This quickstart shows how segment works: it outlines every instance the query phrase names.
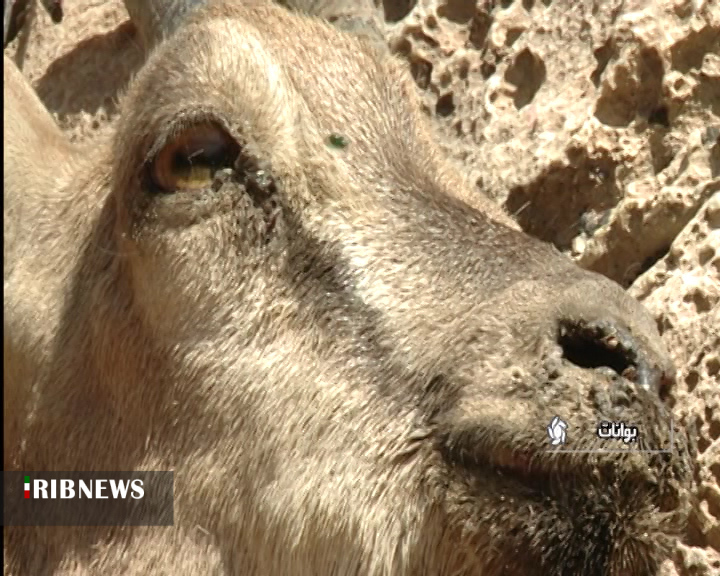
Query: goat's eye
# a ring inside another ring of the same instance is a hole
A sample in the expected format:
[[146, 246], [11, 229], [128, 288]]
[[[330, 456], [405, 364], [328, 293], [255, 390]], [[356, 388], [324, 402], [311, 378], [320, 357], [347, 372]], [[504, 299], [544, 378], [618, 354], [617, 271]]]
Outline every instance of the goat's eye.
[[216, 172], [226, 168], [232, 168], [240, 153], [240, 146], [228, 133], [217, 125], [212, 123], [202, 123], [186, 129], [169, 140], [153, 159], [149, 167], [150, 179], [158, 191], [170, 193], [180, 190], [196, 190], [208, 188], [212, 185]]

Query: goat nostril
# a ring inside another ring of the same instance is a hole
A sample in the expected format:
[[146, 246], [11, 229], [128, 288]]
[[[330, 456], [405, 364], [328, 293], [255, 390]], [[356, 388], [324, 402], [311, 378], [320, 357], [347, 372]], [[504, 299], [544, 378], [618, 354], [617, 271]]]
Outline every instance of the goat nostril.
[[599, 322], [592, 322], [580, 320], [566, 320], [559, 323], [557, 340], [565, 360], [581, 368], [610, 370], [625, 379], [633, 383], [640, 388], [657, 393], [663, 401], [669, 396], [670, 389], [675, 381], [675, 374], [657, 364], [645, 353], [643, 348], [626, 328], [609, 321]]
[[653, 378], [652, 370], [648, 369], [643, 363], [638, 361], [638, 354], [634, 341], [627, 332], [608, 322], [562, 321], [559, 325], [558, 336], [557, 340], [563, 352], [563, 358], [579, 367], [591, 369], [606, 367], [623, 377], [644, 387], [650, 387], [650, 382]]

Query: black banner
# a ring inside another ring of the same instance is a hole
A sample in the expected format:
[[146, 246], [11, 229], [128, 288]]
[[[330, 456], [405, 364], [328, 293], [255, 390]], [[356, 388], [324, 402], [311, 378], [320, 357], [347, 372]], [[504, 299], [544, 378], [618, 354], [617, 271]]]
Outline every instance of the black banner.
[[172, 526], [174, 519], [174, 483], [173, 472], [167, 471], [147, 472], [3, 472], [3, 526]]

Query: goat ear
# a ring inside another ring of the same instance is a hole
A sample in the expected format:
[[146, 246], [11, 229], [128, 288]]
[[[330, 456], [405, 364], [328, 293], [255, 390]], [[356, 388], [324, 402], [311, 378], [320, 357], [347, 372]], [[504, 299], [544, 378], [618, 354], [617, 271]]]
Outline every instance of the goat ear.
[[207, 0], [123, 0], [132, 21], [138, 29], [147, 50], [171, 35], [178, 29], [192, 11], [207, 4]]

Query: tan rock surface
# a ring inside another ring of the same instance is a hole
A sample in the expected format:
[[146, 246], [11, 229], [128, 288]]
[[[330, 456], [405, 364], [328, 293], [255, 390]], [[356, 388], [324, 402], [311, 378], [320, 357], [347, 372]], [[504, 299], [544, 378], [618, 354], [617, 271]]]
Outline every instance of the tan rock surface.
[[109, 121], [116, 115], [118, 96], [144, 60], [144, 52], [121, 0], [72, 0], [63, 2], [65, 16], [61, 24], [53, 25], [48, 14], [33, 0], [31, 6], [30, 25], [20, 32], [17, 39], [5, 49], [5, 53], [13, 58], [37, 91], [43, 101], [73, 141], [82, 141], [107, 128]]
[[[554, 243], [577, 262], [621, 282], [653, 312], [680, 371], [673, 397], [677, 425], [696, 427], [698, 452], [694, 510], [688, 531], [661, 572], [667, 576], [720, 576], [720, 3], [711, 0], [385, 0], [384, 11], [388, 41], [392, 49], [408, 62], [428, 114], [434, 118], [440, 143], [476, 186], [505, 206], [528, 232]], [[118, 95], [142, 62], [142, 49], [120, 0], [76, 0], [65, 2], [66, 21], [54, 27], [45, 12], [36, 9], [31, 25], [5, 52], [16, 59], [64, 130], [78, 142], [105, 130], [115, 114]]]

